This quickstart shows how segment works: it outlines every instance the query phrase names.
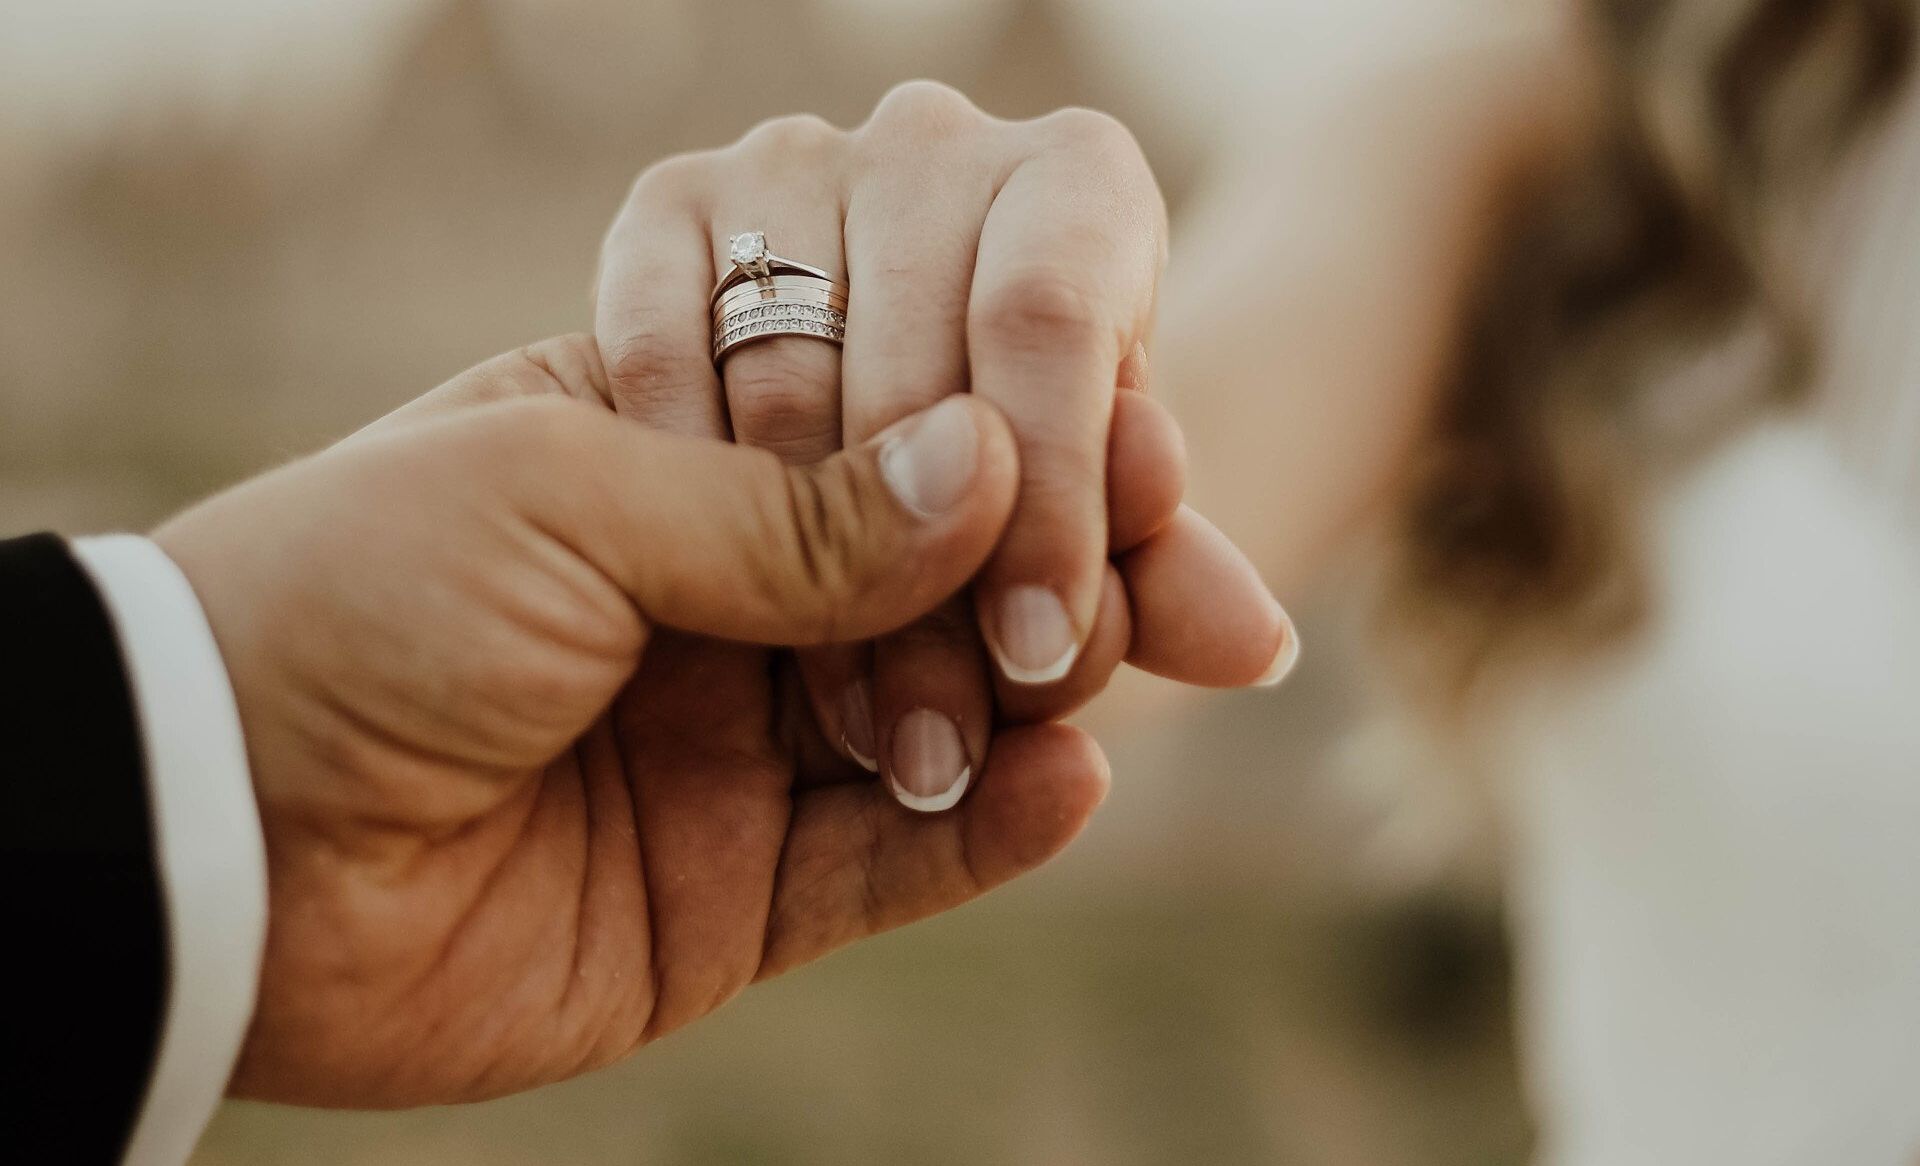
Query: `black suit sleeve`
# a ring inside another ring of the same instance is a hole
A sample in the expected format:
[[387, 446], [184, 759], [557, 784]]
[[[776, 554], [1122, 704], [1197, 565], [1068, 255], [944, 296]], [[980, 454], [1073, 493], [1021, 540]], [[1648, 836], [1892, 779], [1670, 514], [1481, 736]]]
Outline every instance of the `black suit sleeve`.
[[13, 985], [0, 1000], [8, 1014], [1, 1057], [0, 1106], [6, 1113], [0, 1155], [17, 1162], [95, 1163], [117, 1161], [136, 1122], [157, 1048], [167, 989], [166, 930], [138, 721], [112, 623], [90, 580], [58, 538], [42, 535], [0, 542], [0, 864], [7, 977]]

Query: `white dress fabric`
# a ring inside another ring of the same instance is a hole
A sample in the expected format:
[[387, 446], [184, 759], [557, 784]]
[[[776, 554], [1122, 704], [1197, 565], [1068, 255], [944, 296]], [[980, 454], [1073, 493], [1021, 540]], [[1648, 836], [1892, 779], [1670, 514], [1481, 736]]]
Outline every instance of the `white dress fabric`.
[[1511, 873], [1529, 1082], [1550, 1166], [1911, 1166], [1920, 1161], [1920, 117], [1908, 110], [1840, 204], [1827, 297], [1831, 310], [1825, 382], [1809, 417], [1772, 423], [1719, 451], [1655, 509], [1651, 558], [1659, 572], [1657, 625], [1626, 653], [1518, 710], [1507, 808], [1514, 840]]

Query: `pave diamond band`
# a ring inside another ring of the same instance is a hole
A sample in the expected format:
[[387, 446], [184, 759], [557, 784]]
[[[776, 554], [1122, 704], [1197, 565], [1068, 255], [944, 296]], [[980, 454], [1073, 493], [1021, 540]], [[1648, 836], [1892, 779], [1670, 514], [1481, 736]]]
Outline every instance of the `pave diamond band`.
[[770, 318], [784, 318], [807, 319], [823, 322], [844, 322], [846, 313], [827, 307], [781, 301], [742, 309], [729, 315], [722, 320], [722, 331], [744, 324]]
[[781, 336], [813, 337], [838, 344], [844, 341], [847, 319], [844, 312], [814, 305], [774, 302], [741, 309], [727, 316], [716, 326], [713, 357], [717, 363], [736, 348], [753, 341]]
[[725, 334], [716, 345], [715, 359], [721, 358], [742, 345], [754, 340], [785, 336], [813, 337], [838, 344], [845, 341], [845, 324], [795, 318], [775, 318], [741, 325]]

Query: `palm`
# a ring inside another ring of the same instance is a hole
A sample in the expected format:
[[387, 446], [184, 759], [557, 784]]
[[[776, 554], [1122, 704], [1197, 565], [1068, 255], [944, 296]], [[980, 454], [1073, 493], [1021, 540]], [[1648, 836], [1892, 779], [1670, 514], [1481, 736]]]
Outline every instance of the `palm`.
[[[560, 1078], [618, 1057], [651, 1035], [701, 1015], [750, 980], [763, 958], [775, 871], [792, 812], [793, 766], [776, 744], [766, 652], [663, 636], [608, 713], [547, 766], [492, 785], [500, 796], [466, 821], [449, 822], [432, 812], [392, 824], [412, 837], [403, 878], [348, 865], [347, 878], [276, 877], [275, 886], [297, 888], [302, 902], [277, 902], [268, 973], [298, 983], [302, 990], [268, 992], [255, 1028], [282, 1038], [253, 1045], [299, 1050], [304, 1066], [241, 1064], [241, 1089], [258, 1073], [273, 1094], [324, 1102], [398, 1104], [489, 1096]], [[315, 862], [308, 847], [281, 847], [275, 864]], [[378, 968], [374, 975], [334, 976], [335, 967]], [[352, 1083], [344, 1096], [325, 1083]]]
[[[657, 1036], [705, 1015], [757, 978], [779, 972], [853, 940], [952, 906], [1045, 859], [1075, 832], [1100, 795], [1090, 745], [1072, 730], [1053, 725], [1009, 733], [1002, 765], [963, 812], [932, 820], [912, 815], [825, 750], [785, 741], [780, 725], [812, 723], [776, 686], [765, 650], [668, 635], [657, 637], [610, 711], [548, 766], [501, 785], [500, 801], [455, 826], [419, 824], [407, 861], [360, 868], [330, 852], [328, 878], [303, 871], [281, 878], [280, 863], [315, 863], [307, 848], [278, 848], [274, 921], [262, 1007], [235, 1080], [238, 1092], [320, 1104], [389, 1106], [480, 1099], [552, 1081], [609, 1063]], [[255, 1051], [293, 1052], [295, 1063]]]

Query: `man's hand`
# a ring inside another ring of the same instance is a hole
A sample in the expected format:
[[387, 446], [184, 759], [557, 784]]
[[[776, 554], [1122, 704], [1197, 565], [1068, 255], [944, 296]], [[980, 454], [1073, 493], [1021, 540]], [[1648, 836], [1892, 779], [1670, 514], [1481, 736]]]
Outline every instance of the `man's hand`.
[[1018, 458], [1005, 421], [981, 401], [951, 400], [809, 470], [787, 470], [772, 453], [661, 433], [615, 419], [595, 342], [572, 336], [482, 365], [362, 435], [193, 508], [155, 533], [198, 592], [233, 679], [267, 835], [271, 913], [259, 1008], [232, 1087], [240, 1095], [319, 1104], [393, 1106], [478, 1099], [549, 1082], [607, 1063], [716, 1007], [746, 985], [854, 940], [952, 906], [1046, 859], [1078, 831], [1107, 788], [1104, 763], [1089, 739], [1060, 725], [1009, 732], [962, 812], [933, 819], [908, 813], [810, 733], [812, 717], [795, 715], [797, 683], [760, 644], [813, 644], [886, 634], [957, 592], [987, 559], [1014, 505]]
[[[1022, 480], [1012, 522], [971, 596], [876, 644], [805, 653], [802, 668], [819, 719], [845, 756], [882, 770], [907, 803], [937, 810], [957, 798], [954, 764], [983, 762], [997, 716], [1022, 721], [1060, 716], [1101, 689], [1122, 657], [1177, 680], [1218, 686], [1257, 683], [1292, 655], [1291, 627], [1249, 563], [1200, 516], [1179, 506], [1186, 468], [1178, 428], [1146, 394], [1145, 346], [1167, 234], [1160, 192], [1131, 134], [1107, 116], [1073, 109], [1026, 123], [991, 118], [948, 87], [917, 81], [890, 92], [866, 124], [848, 133], [808, 116], [769, 121], [730, 149], [669, 159], [643, 174], [605, 242], [596, 321], [617, 410], [652, 426], [771, 449], [792, 465], [810, 464], [952, 394], [971, 392], [1002, 409], [1020, 445]], [[844, 352], [812, 338], [779, 338], [742, 348], [714, 370], [707, 302], [735, 234], [758, 230], [779, 254], [846, 278], [851, 288]]]

